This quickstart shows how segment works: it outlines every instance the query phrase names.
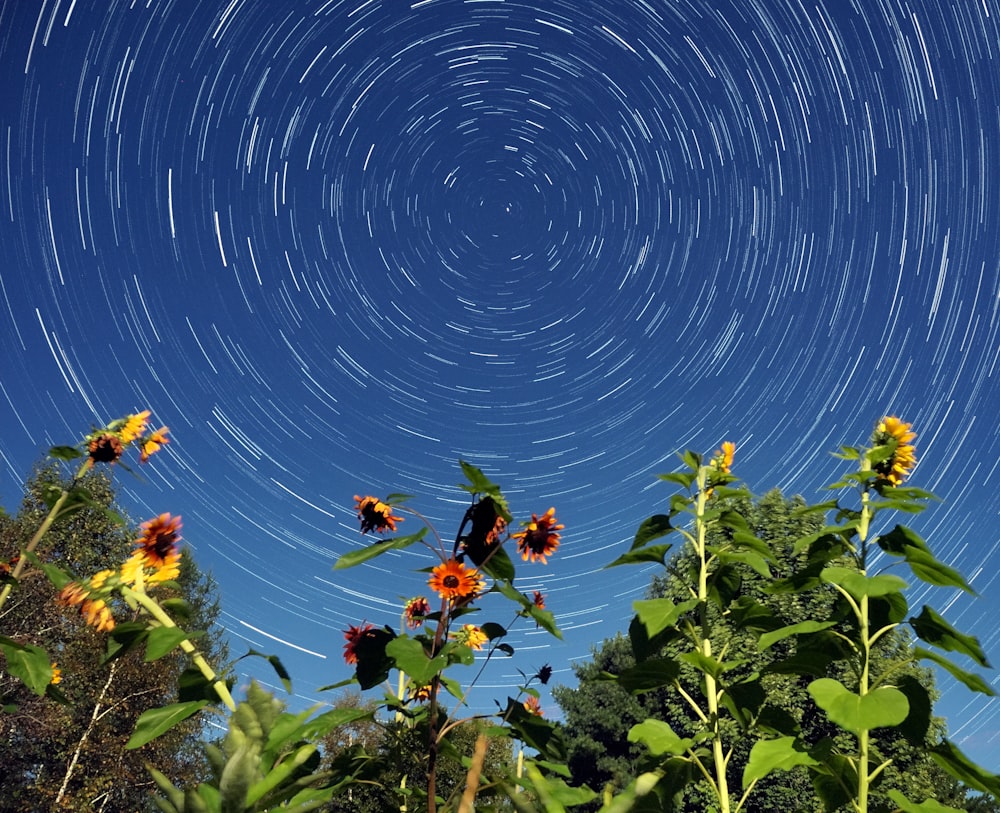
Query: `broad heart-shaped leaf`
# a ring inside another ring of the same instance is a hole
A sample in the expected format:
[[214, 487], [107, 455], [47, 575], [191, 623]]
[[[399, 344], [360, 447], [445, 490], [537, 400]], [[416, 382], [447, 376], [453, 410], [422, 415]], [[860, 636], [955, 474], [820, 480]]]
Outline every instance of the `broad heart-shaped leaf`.
[[663, 565], [666, 563], [666, 555], [673, 547], [673, 543], [664, 543], [657, 545], [653, 545], [628, 551], [609, 564], [604, 567], [608, 568], [627, 564], [646, 563], [650, 562]]
[[498, 547], [495, 551], [485, 562], [482, 567], [486, 574], [495, 579], [500, 580], [513, 581], [515, 574], [515, 569], [514, 565], [506, 551], [503, 547]]
[[676, 661], [668, 659], [658, 659], [645, 661], [623, 671], [618, 677], [618, 683], [629, 692], [635, 694], [664, 686], [672, 685], [674, 680], [679, 676], [680, 666]]
[[676, 604], [668, 598], [658, 598], [660, 599], [640, 600], [633, 602], [633, 607], [639, 619], [646, 628], [647, 635], [652, 638], [667, 628], [675, 626], [680, 616], [696, 607], [698, 603], [696, 599], [689, 599]]
[[909, 709], [907, 698], [902, 692], [892, 687], [880, 687], [862, 697], [850, 691], [838, 681], [828, 678], [821, 678], [811, 682], [807, 689], [818, 706], [825, 711], [830, 720], [845, 730], [857, 734], [862, 730], [897, 726], [906, 719]]
[[798, 742], [796, 738], [788, 736], [770, 740], [759, 740], [753, 746], [743, 773], [742, 788], [747, 789], [753, 781], [761, 779], [776, 770], [791, 770], [796, 767], [816, 765], [817, 761], [810, 756], [804, 745]]
[[208, 702], [204, 700], [173, 704], [148, 710], [142, 713], [138, 719], [132, 736], [125, 746], [128, 751], [142, 746], [164, 733], [206, 706]]
[[817, 632], [835, 626], [836, 622], [822, 622], [810, 620], [787, 626], [762, 634], [758, 640], [758, 650], [763, 651], [778, 642], [794, 635]]
[[83, 454], [81, 450], [76, 447], [63, 445], [50, 447], [49, 456], [53, 458], [69, 461], [81, 457]]
[[919, 679], [912, 674], [904, 674], [895, 676], [896, 686], [906, 697], [909, 707], [907, 718], [895, 728], [913, 745], [921, 749], [926, 742], [926, 737], [932, 718], [932, 704], [929, 692], [923, 685]]
[[146, 639], [146, 645], [145, 662], [152, 662], [169, 653], [184, 640], [204, 635], [203, 632], [188, 633], [177, 627], [161, 627], [151, 629]]
[[676, 472], [657, 475], [658, 479], [677, 484], [686, 489], [690, 489], [692, 485], [697, 478], [697, 473], [689, 471], [687, 472]]
[[425, 527], [413, 534], [380, 541], [359, 549], [353, 550], [339, 557], [333, 566], [334, 570], [350, 568], [376, 557], [389, 550], [403, 549], [421, 540], [427, 532], [427, 528]]
[[958, 632], [934, 610], [925, 604], [919, 617], [910, 617], [909, 622], [918, 636], [924, 641], [947, 651], [956, 651], [967, 655], [984, 668], [991, 667], [978, 641], [975, 637]]
[[859, 599], [864, 596], [875, 597], [887, 595], [905, 590], [908, 586], [905, 580], [897, 576], [889, 574], [882, 574], [874, 576], [867, 576], [849, 568], [837, 567], [828, 567], [823, 569], [820, 575], [822, 581], [840, 586], [854, 598]]
[[495, 492], [499, 493], [499, 487], [487, 478], [479, 468], [472, 465], [463, 460], [459, 460], [460, 466], [468, 481], [468, 485], [464, 484], [459, 484], [460, 488], [474, 494], [486, 494], [491, 495]]
[[931, 756], [936, 762], [950, 774], [972, 789], [1000, 798], [1000, 775], [992, 774], [972, 762], [964, 753], [948, 740], [944, 739], [928, 749]]
[[406, 673], [419, 685], [424, 685], [430, 682], [434, 676], [448, 665], [447, 659], [439, 655], [434, 658], [429, 658], [423, 647], [422, 643], [412, 638], [401, 636], [395, 638], [385, 645], [385, 651], [388, 656], [394, 659], [396, 667]]
[[990, 696], [997, 696], [997, 694], [983, 678], [976, 674], [965, 671], [940, 654], [920, 647], [913, 647], [913, 654], [916, 658], [930, 660], [942, 667], [958, 680], [971, 690]]
[[719, 552], [717, 555], [720, 561], [727, 563], [741, 563], [749, 567], [765, 579], [771, 579], [771, 574], [766, 559], [755, 551], [741, 551], [725, 550]]
[[20, 679], [31, 691], [40, 696], [44, 695], [53, 675], [50, 659], [46, 651], [40, 647], [30, 644], [22, 644], [0, 635], [0, 650], [4, 653], [6, 660], [6, 669], [12, 675]]
[[899, 791], [895, 789], [890, 789], [887, 794], [897, 807], [897, 809], [903, 813], [963, 813], [963, 811], [949, 806], [944, 805], [932, 799], [928, 799], [922, 803], [915, 803], [910, 801]]
[[650, 517], [643, 521], [636, 533], [631, 548], [633, 550], [637, 548], [642, 547], [674, 530], [671, 525], [669, 516], [661, 514], [657, 514]]
[[641, 743], [647, 747], [653, 756], [674, 755], [682, 755], [694, 744], [692, 739], [679, 737], [666, 722], [653, 719], [648, 719], [631, 727], [628, 736], [628, 741]]

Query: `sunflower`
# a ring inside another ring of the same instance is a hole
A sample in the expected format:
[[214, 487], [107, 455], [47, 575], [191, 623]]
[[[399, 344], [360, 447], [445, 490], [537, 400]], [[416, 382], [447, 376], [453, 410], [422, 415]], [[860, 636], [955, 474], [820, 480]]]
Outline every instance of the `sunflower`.
[[403, 521], [403, 518], [392, 514], [392, 506], [372, 496], [359, 497], [355, 494], [357, 516], [361, 521], [361, 533], [364, 534], [370, 531], [383, 532], [387, 530], [396, 531], [396, 522]]
[[514, 534], [523, 560], [540, 561], [547, 564], [546, 557], [552, 554], [559, 546], [560, 536], [558, 532], [565, 526], [556, 522], [554, 506], [550, 508], [541, 518], [533, 513], [531, 522], [527, 524], [525, 530]]
[[[168, 512], [141, 524], [142, 535], [135, 541], [137, 548], [132, 558], [140, 560], [142, 565], [155, 571], [154, 581], [162, 581], [174, 578], [179, 574], [181, 516], [173, 517]], [[130, 571], [134, 575], [134, 565]]]
[[464, 624], [461, 629], [454, 637], [457, 642], [477, 651], [482, 649], [484, 645], [489, 639], [485, 632], [478, 626], [471, 624]]
[[533, 592], [532, 604], [539, 609], [545, 609], [545, 596], [541, 592], [537, 590]]
[[115, 585], [113, 581], [111, 585], [106, 584], [118, 574], [110, 570], [103, 570], [80, 583], [70, 581], [62, 589], [56, 599], [57, 604], [64, 606], [79, 606], [81, 614], [89, 625], [94, 627], [99, 631], [109, 631], [114, 629], [115, 623], [112, 613], [102, 595], [106, 596]]
[[147, 437], [142, 439], [140, 443], [140, 463], [146, 463], [151, 455], [157, 452], [163, 446], [169, 443], [169, 438], [167, 437], [168, 427], [162, 426]]
[[424, 618], [432, 612], [426, 597], [418, 596], [408, 600], [404, 606], [404, 614], [407, 627], [414, 629], [421, 626]]
[[730, 441], [726, 441], [722, 443], [721, 447], [715, 454], [712, 459], [711, 464], [716, 470], [726, 475], [731, 472], [736, 447], [734, 443]]
[[140, 437], [145, 431], [148, 420], [151, 414], [150, 410], [146, 410], [138, 414], [130, 415], [125, 419], [124, 424], [117, 434], [123, 443], [127, 444], [131, 443]]
[[358, 659], [356, 650], [359, 643], [370, 631], [374, 629], [373, 625], [367, 623], [363, 623], [359, 626], [350, 625], [348, 629], [344, 632], [344, 636], [347, 642], [344, 646], [344, 660], [349, 665], [357, 664]]
[[481, 590], [485, 587], [485, 581], [477, 569], [467, 567], [456, 559], [452, 558], [447, 561], [433, 568], [428, 584], [441, 598], [453, 601], [463, 599], [471, 599]]
[[523, 703], [524, 709], [531, 715], [540, 717], [543, 716], [543, 712], [540, 706], [539, 698], [530, 695]]
[[52, 676], [50, 680], [50, 685], [56, 685], [60, 683], [62, 679], [62, 675], [61, 670], [57, 663], [53, 662], [51, 665], [52, 672]]
[[97, 463], [115, 463], [120, 459], [124, 451], [124, 446], [118, 435], [111, 433], [103, 433], [90, 438], [88, 443], [89, 465]]
[[880, 478], [893, 486], [899, 486], [911, 473], [916, 463], [915, 448], [912, 442], [917, 436], [911, 429], [912, 424], [903, 422], [895, 416], [886, 416], [878, 423], [872, 436], [872, 446], [896, 445], [889, 457], [874, 464], [873, 469]]

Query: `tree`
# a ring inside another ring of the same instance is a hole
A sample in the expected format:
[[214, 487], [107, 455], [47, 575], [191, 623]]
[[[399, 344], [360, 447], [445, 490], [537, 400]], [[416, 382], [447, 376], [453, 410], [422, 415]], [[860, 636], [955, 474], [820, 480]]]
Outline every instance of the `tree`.
[[[630, 640], [620, 635], [595, 648], [592, 661], [574, 667], [579, 683], [577, 688], [557, 687], [553, 693], [565, 714], [569, 747], [569, 766], [575, 782], [599, 789], [607, 783], [620, 790], [638, 773], [645, 748], [627, 741], [628, 729], [648, 718], [663, 720], [682, 738], [694, 728], [690, 706], [671, 688], [665, 687], [633, 695], [615, 682], [602, 679], [602, 673], [620, 674], [636, 663]], [[726, 661], [746, 661], [735, 674], [763, 671], [768, 704], [774, 715], [786, 715], [813, 744], [825, 736], [842, 737], [813, 706], [805, 689], [810, 679], [767, 668], [790, 654], [789, 644], [778, 644], [765, 654], [759, 653], [754, 636], [729, 624], [716, 623], [716, 644], [725, 650]], [[820, 517], [795, 513], [805, 503], [799, 499], [787, 500], [776, 490], [756, 501], [737, 500], [731, 506], [745, 517], [754, 535], [768, 542], [778, 561], [771, 569], [774, 578], [789, 578], [803, 563], [791, 552], [792, 541], [820, 528]], [[946, 804], [961, 804], [965, 790], [923, 753], [912, 747], [898, 731], [880, 731], [875, 744], [882, 756], [894, 759], [872, 799], [883, 803], [890, 788], [904, 789], [917, 798], [933, 797]], [[835, 599], [831, 590], [772, 595], [764, 590], [769, 583], [751, 568], [732, 564], [715, 581], [716, 589], [730, 591], [736, 607], [749, 609], [759, 602], [790, 624], [805, 618], [826, 618]], [[759, 783], [748, 800], [746, 811], [800, 810], [816, 796], [805, 770], [778, 771]], [[933, 690], [933, 673], [912, 664], [907, 639], [898, 633], [885, 637], [878, 648], [875, 674], [892, 668]], [[677, 603], [688, 598], [685, 575], [695, 563], [682, 552], [669, 561], [665, 576], [654, 577], [648, 597], [669, 597]], [[731, 787], [738, 788], [753, 740], [738, 737], [731, 719], [724, 722], [733, 727], [726, 739], [736, 743], [729, 769]], [[703, 811], [712, 803], [707, 791], [695, 783], [674, 803], [677, 811]], [[681, 666], [681, 684], [697, 688], [697, 675], [691, 667]], [[931, 739], [942, 730], [942, 722], [934, 721], [928, 734]], [[815, 810], [823, 809], [816, 799]]]
[[[0, 775], [0, 812], [34, 810], [78, 810], [137, 811], [151, 808], [152, 781], [144, 766], [148, 761], [176, 781], [194, 785], [207, 771], [197, 745], [201, 730], [198, 721], [189, 720], [136, 751], [123, 750], [139, 715], [147, 709], [175, 701], [179, 677], [188, 664], [178, 651], [146, 664], [141, 647], [103, 664], [108, 637], [87, 626], [78, 612], [56, 606], [55, 589], [46, 576], [35, 567], [26, 570], [0, 616], [0, 631], [9, 638], [43, 647], [58, 664], [63, 678], [57, 687], [69, 702], [61, 704], [47, 696], [38, 697], [6, 672], [0, 673], [0, 691], [6, 710], [0, 718], [0, 746], [4, 768]], [[53, 563], [74, 576], [87, 576], [124, 560], [131, 551], [134, 534], [113, 520], [114, 486], [106, 473], [88, 473], [84, 483], [94, 501], [54, 524], [39, 550], [41, 560]], [[184, 600], [191, 611], [185, 628], [207, 630], [200, 642], [208, 657], [220, 664], [228, 654], [219, 629], [213, 626], [220, 610], [212, 577], [201, 573], [188, 553], [183, 555], [176, 597]], [[16, 517], [0, 517], [0, 562], [15, 557], [47, 512], [46, 495], [67, 485], [57, 466], [38, 466], [27, 482], [24, 500]], [[115, 608], [117, 618], [129, 617], [124, 605]]]

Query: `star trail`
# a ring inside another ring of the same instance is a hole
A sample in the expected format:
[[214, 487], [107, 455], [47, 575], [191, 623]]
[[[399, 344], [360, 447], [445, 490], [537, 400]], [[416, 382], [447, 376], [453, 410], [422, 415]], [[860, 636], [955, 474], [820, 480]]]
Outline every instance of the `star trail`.
[[[185, 539], [218, 582], [234, 653], [248, 646], [280, 656], [294, 677], [297, 704], [327, 697], [314, 690], [347, 677], [340, 630], [360, 622], [397, 624], [403, 599], [424, 591], [428, 557], [413, 548], [348, 571], [332, 571], [337, 556], [369, 541], [358, 534], [352, 495], [403, 492], [449, 537], [465, 510], [458, 459], [470, 461], [503, 486], [517, 519], [555, 506], [566, 531], [551, 563], [520, 566], [517, 586], [545, 591], [566, 641], [525, 626], [510, 633], [516, 657], [491, 663], [472, 703], [483, 710], [545, 662], [565, 684], [591, 645], [625, 627], [652, 571], [603, 569], [672, 493], [654, 474], [676, 468], [675, 451], [737, 443], [736, 472], [757, 495], [774, 486], [816, 501], [841, 469], [829, 452], [865, 441], [881, 414], [898, 414], [919, 432], [915, 484], [944, 498], [913, 522], [942, 559], [969, 574], [979, 599], [913, 588], [911, 606], [928, 599], [1000, 661], [999, 503], [1000, 413], [1000, 5], [994, 0], [947, 2], [751, 0], [320, 1], [0, 2], [0, 338], [0, 497], [15, 509], [25, 474], [49, 445], [74, 442], [93, 425], [149, 407], [174, 440], [138, 480], [119, 474], [123, 500], [136, 521], [167, 511], [183, 515]], [[941, 709], [959, 746], [995, 770], [1000, 740], [998, 705], [943, 678]], [[241, 674], [274, 683], [266, 668], [241, 660]]]

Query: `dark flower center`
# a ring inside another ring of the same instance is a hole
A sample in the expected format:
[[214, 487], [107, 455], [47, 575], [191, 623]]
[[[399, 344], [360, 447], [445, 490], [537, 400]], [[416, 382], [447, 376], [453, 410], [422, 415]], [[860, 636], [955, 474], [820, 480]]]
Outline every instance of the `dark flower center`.
[[444, 586], [449, 589], [455, 589], [459, 587], [460, 583], [459, 577], [450, 574], [444, 577], [443, 582]]

